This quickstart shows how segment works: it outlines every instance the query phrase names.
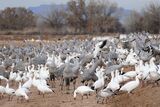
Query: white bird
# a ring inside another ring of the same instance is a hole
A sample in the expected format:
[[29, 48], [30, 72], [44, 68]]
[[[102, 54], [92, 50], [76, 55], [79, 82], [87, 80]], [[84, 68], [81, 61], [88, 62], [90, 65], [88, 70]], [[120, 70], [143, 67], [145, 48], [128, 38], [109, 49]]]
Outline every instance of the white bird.
[[20, 74], [20, 70], [17, 74], [15, 81], [18, 82], [22, 81], [22, 78]]
[[138, 57], [136, 53], [132, 51], [131, 50], [126, 59], [126, 62], [130, 64], [131, 65], [133, 65], [138, 62], [138, 60], [137, 62]]
[[32, 78], [30, 77], [28, 81], [27, 81], [21, 86], [28, 89], [30, 89], [32, 85]]
[[[15, 95], [18, 97], [17, 100], [18, 102], [19, 98], [19, 97], [23, 98], [27, 101], [29, 101], [29, 98], [24, 87], [23, 89], [21, 86], [21, 81], [19, 84], [19, 88], [15, 91]], [[21, 99], [21, 101], [22, 101], [22, 100]]]
[[42, 93], [43, 95], [43, 99], [45, 94], [46, 93], [50, 93], [54, 92], [55, 94], [54, 90], [50, 89], [47, 85], [42, 84], [39, 82], [37, 86], [38, 91]]
[[155, 66], [157, 65], [153, 62], [156, 60], [153, 56], [150, 60], [149, 65], [149, 71], [152, 72], [157, 72], [158, 70], [158, 66]]
[[17, 76], [16, 72], [13, 72], [13, 68], [12, 66], [12, 71], [10, 72], [9, 79], [11, 81], [15, 80]]
[[119, 81], [118, 83], [117, 78], [114, 77], [114, 72], [111, 72], [111, 81], [108, 83], [107, 88], [110, 88], [113, 92], [119, 89], [120, 88]]
[[41, 65], [41, 69], [40, 70], [39, 75], [41, 79], [48, 79], [49, 77], [49, 71], [46, 66]]
[[0, 92], [1, 96], [0, 94], [0, 100], [2, 98], [4, 93], [5, 93], [5, 88], [6, 87], [0, 86]]
[[96, 90], [102, 88], [105, 84], [105, 79], [108, 77], [106, 76], [104, 77], [99, 78], [97, 81], [95, 81], [92, 87], [95, 91]]
[[137, 76], [137, 72], [135, 71], [130, 71], [128, 72], [127, 72], [123, 75], [130, 78], [133, 78]]
[[98, 104], [101, 98], [102, 100], [102, 104], [104, 100], [108, 100], [106, 99], [108, 98], [113, 95], [114, 95], [114, 94], [111, 89], [107, 88], [104, 89], [99, 91], [97, 95], [97, 102]]
[[143, 76], [142, 78], [145, 79], [143, 80], [150, 79], [149, 76], [149, 71], [150, 73], [149, 69], [150, 71], [148, 62], [145, 62], [145, 65], [141, 67], [143, 67], [142, 70], [143, 68], [142, 75], [143, 73], [142, 77]]
[[85, 86], [79, 86], [74, 92], [74, 99], [76, 99], [77, 94], [81, 94], [82, 98], [83, 101], [83, 96], [86, 95], [87, 95], [87, 99], [88, 98], [88, 94], [91, 92], [93, 92], [95, 91], [90, 88], [91, 87]]
[[155, 59], [153, 56], [150, 60], [149, 65], [149, 80], [155, 81], [155, 84], [156, 82], [158, 86], [158, 82], [160, 78], [159, 69], [159, 67], [155, 65], [157, 64], [154, 63]]
[[[119, 72], [120, 71], [116, 70], [116, 76], [114, 77], [114, 81], [115, 81], [120, 84], [121, 83], [126, 81], [130, 79], [129, 77], [119, 74]], [[123, 68], [120, 70], [123, 71]]]
[[7, 83], [5, 90], [6, 94], [9, 95], [9, 100], [12, 100], [12, 98], [15, 92], [15, 90], [11, 88], [9, 88], [9, 84]]
[[129, 93], [133, 91], [134, 89], [138, 87], [140, 83], [139, 80], [138, 76], [136, 76], [136, 80], [132, 81], [129, 82], [124, 85], [120, 88], [120, 91], [127, 91]]
[[104, 72], [103, 71], [105, 70], [103, 66], [102, 67], [101, 69], [99, 66], [98, 66], [96, 70], [96, 73], [95, 74], [98, 78], [99, 79], [103, 77], [104, 76]]

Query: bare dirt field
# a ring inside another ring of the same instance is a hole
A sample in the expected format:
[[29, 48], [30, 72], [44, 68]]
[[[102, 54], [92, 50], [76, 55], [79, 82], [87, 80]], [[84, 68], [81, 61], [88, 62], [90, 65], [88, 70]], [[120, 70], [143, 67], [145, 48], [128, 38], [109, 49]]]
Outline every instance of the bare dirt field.
[[[140, 87], [133, 92], [133, 94], [121, 93], [121, 92], [117, 95], [111, 98], [104, 104], [97, 104], [96, 101], [96, 97], [95, 93], [92, 93], [91, 96], [89, 96], [88, 100], [85, 96], [83, 100], [82, 100], [80, 95], [79, 94], [76, 100], [73, 99], [73, 91], [71, 88], [70, 94], [66, 94], [65, 92], [60, 90], [60, 87], [58, 82], [57, 81], [56, 85], [55, 89], [54, 87], [55, 93], [45, 95], [44, 99], [43, 96], [38, 94], [38, 90], [33, 87], [32, 86], [31, 92], [33, 92], [29, 95], [30, 99], [29, 102], [24, 101], [22, 102], [17, 102], [17, 98], [15, 96], [12, 101], [8, 101], [7, 96], [5, 96], [5, 98], [0, 100], [0, 107], [98, 107], [96, 106], [101, 107], [159, 107], [160, 103], [160, 90], [159, 92], [160, 87], [152, 87], [152, 85], [149, 85], [143, 88], [140, 88]], [[79, 86], [80, 82], [76, 85]]]

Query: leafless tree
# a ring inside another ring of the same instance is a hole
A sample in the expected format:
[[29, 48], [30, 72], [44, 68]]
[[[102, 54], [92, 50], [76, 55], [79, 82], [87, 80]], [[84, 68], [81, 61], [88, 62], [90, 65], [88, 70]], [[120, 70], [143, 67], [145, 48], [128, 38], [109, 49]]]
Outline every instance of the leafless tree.
[[120, 26], [122, 27], [117, 18], [113, 17], [113, 15], [117, 9], [117, 5], [116, 4], [111, 2], [107, 0], [90, 0], [87, 7], [88, 22], [87, 26], [88, 32], [93, 33], [98, 32], [102, 33], [107, 32], [114, 32], [118, 31], [118, 30]]
[[1, 30], [6, 29], [10, 29], [17, 30], [27, 28], [27, 27], [31, 27], [35, 26], [35, 17], [33, 13], [31, 11], [24, 8], [18, 7], [20, 8], [7, 8], [1, 11], [0, 16], [0, 28]]
[[68, 12], [67, 10], [68, 15], [67, 19], [68, 25], [71, 29], [74, 29], [74, 32], [77, 33], [81, 33], [85, 32], [87, 22], [86, 7], [85, 0], [80, 0], [74, 1], [76, 0], [72, 0], [70, 1], [69, 1], [67, 5], [68, 5]]
[[125, 27], [128, 32], [138, 32], [145, 31], [150, 33], [154, 33], [155, 34], [160, 33], [160, 4], [156, 3], [151, 3], [143, 9], [141, 13], [135, 12], [137, 11], [132, 11], [130, 15], [126, 20]]
[[150, 3], [147, 7], [146, 5], [146, 9], [145, 7], [143, 11], [144, 23], [143, 21], [144, 25], [144, 30], [145, 30], [151, 33], [160, 33], [160, 4], [158, 3]]
[[143, 29], [143, 25], [141, 24], [143, 24], [142, 20], [143, 22], [143, 17], [144, 16], [140, 15], [141, 14], [135, 11], [132, 11], [128, 17], [127, 17], [124, 25], [127, 32], [141, 32]]
[[53, 10], [47, 15], [49, 16], [44, 17], [46, 16], [41, 16], [44, 20], [44, 24], [49, 27], [53, 28], [56, 32], [57, 33], [61, 33], [63, 29], [61, 28], [65, 28], [64, 27], [66, 24], [66, 13], [62, 10]]

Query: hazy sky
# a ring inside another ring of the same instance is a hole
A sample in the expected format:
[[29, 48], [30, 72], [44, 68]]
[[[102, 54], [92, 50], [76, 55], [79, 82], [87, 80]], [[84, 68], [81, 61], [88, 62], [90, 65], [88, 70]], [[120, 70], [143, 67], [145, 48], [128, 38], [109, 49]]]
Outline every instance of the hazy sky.
[[[64, 3], [62, 4], [68, 3], [66, 2], [70, 0], [0, 0], [0, 9], [3, 9], [7, 7], [19, 7], [17, 6], [25, 7], [38, 6], [42, 4], [59, 4]], [[118, 5], [124, 8], [129, 9], [134, 9], [139, 11], [142, 8], [147, 4], [154, 1], [158, 1], [160, 4], [160, 0], [111, 0], [109, 1], [113, 1], [117, 2]]]

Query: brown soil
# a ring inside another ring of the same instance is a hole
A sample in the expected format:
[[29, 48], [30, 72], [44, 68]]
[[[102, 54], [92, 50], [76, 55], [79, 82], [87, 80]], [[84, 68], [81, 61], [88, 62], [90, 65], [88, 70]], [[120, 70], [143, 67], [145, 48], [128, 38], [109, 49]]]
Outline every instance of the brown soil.
[[[73, 99], [73, 89], [70, 90], [70, 94], [66, 94], [65, 91], [61, 91], [60, 88], [59, 84], [57, 81], [55, 89], [54, 87], [55, 93], [50, 94], [46, 94], [44, 98], [43, 97], [42, 95], [39, 95], [37, 89], [36, 90], [33, 86], [31, 89], [31, 93], [32, 92], [29, 96], [30, 98], [29, 102], [24, 101], [22, 102], [17, 102], [17, 97], [16, 99], [15, 95], [12, 101], [8, 101], [8, 97], [6, 96], [2, 99], [0, 101], [0, 107], [66, 107], [64, 106], [69, 107], [105, 107], [159, 107], [160, 103], [160, 92], [159, 90], [160, 88], [156, 86], [157, 87], [152, 87], [152, 85], [149, 85], [143, 88], [140, 88], [140, 87], [133, 92], [133, 94], [128, 94], [123, 92], [119, 92], [118, 95], [115, 96], [108, 99], [107, 103], [103, 104], [97, 104], [96, 101], [96, 97], [95, 93], [92, 93], [91, 96], [89, 96], [88, 100], [85, 96], [83, 100], [82, 100], [80, 95], [78, 95], [76, 100]], [[81, 83], [77, 83], [79, 84]], [[76, 85], [78, 86], [80, 85]]]

